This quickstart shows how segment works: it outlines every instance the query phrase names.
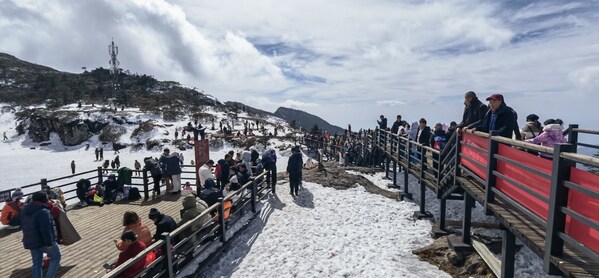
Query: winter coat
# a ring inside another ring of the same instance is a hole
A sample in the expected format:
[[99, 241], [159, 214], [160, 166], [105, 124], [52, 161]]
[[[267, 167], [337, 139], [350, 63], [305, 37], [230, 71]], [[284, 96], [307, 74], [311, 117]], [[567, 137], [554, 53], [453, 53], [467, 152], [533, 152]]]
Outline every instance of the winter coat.
[[377, 121], [379, 125], [379, 128], [383, 130], [386, 130], [387, 128], [387, 118], [383, 118], [382, 120]]
[[[496, 112], [496, 118], [495, 125], [493, 130], [498, 132], [498, 136], [506, 137], [507, 138], [512, 139], [514, 132], [517, 131], [516, 138], [518, 138], [520, 134], [516, 119], [517, 119], [517, 115], [514, 110], [503, 103]], [[489, 111], [485, 115], [483, 120], [477, 128], [478, 131], [489, 133], [490, 122], [492, 117], [493, 112], [489, 108]]]
[[251, 153], [248, 151], [243, 151], [242, 154], [242, 163], [245, 165], [249, 175], [252, 176], [253, 174], [253, 172], [250, 164], [251, 158]]
[[22, 217], [21, 224], [23, 235], [23, 244], [25, 249], [35, 249], [50, 246], [57, 240], [57, 235], [55, 223], [50, 213], [49, 208], [46, 203], [32, 202], [25, 206], [22, 211]]
[[523, 139], [531, 139], [537, 137], [543, 130], [538, 127], [535, 122], [527, 122], [520, 130], [521, 133], [523, 137]]
[[132, 183], [132, 170], [126, 167], [123, 167], [118, 170], [118, 182], [123, 185]]
[[299, 152], [294, 152], [290, 157], [288, 161], [287, 169], [286, 170], [289, 174], [289, 179], [294, 181], [301, 180], [302, 178], [302, 171], [303, 161], [302, 154]]
[[447, 141], [446, 135], [447, 137], [447, 135], [445, 131], [441, 129], [442, 130], [435, 130], [433, 133], [433, 134], [430, 139], [430, 146], [434, 146], [436, 140], [441, 139], [435, 137], [441, 137], [443, 141], [444, 139], [446, 143]]
[[155, 219], [156, 231], [153, 237], [154, 240], [160, 240], [163, 233], [169, 233], [173, 231], [177, 228], [177, 225], [173, 218], [169, 216], [164, 214], [160, 214], [156, 220]]
[[223, 197], [223, 195], [221, 191], [217, 188], [213, 187], [209, 187], [209, 188], [204, 189], [201, 191], [200, 198], [202, 200], [209, 206], [211, 206], [217, 203], [219, 198]]
[[9, 225], [11, 220], [15, 217], [19, 216], [21, 213], [23, 207], [23, 203], [19, 200], [15, 200], [10, 202], [5, 202], [4, 206], [0, 214], [0, 222], [4, 225]]
[[209, 179], [216, 180], [216, 179], [209, 166], [205, 164], [201, 166], [198, 173], [200, 181], [200, 185], [204, 186], [206, 180]]
[[431, 130], [429, 126], [425, 126], [424, 129], [417, 131], [420, 133], [417, 138], [417, 142], [423, 145], [424, 146], [429, 146], [431, 138]]
[[[205, 201], [196, 199], [196, 197], [192, 195], [188, 195], [183, 199], [182, 203], [183, 209], [180, 211], [181, 215], [181, 221], [179, 225], [181, 225], [187, 222], [192, 220], [202, 213], [205, 210], [209, 207]], [[202, 217], [203, 220], [200, 221], [201, 224], [208, 222], [211, 215], [207, 214]]]
[[168, 156], [162, 155], [160, 159], [160, 163], [162, 172], [163, 175], [168, 176], [179, 175], [182, 171], [180, 165], [178, 156], [174, 153]]
[[563, 127], [558, 124], [551, 124], [544, 127], [542, 133], [535, 138], [526, 140], [526, 142], [530, 142], [535, 144], [539, 144], [542, 146], [553, 148], [556, 144], [561, 143], [565, 143], [567, 142], [563, 134]]
[[161, 176], [162, 174], [161, 168], [159, 167], [159, 163], [156, 159], [150, 158], [148, 158], [144, 160], [144, 161], [146, 169], [148, 169], [153, 177]]
[[251, 151], [250, 160], [252, 165], [256, 165], [258, 160], [260, 156], [260, 154], [254, 149], [252, 150]]
[[243, 172], [239, 171], [237, 174], [237, 179], [239, 187], [240, 187], [246, 184], [250, 180], [250, 176], [248, 172], [247, 171]]
[[274, 150], [265, 150], [267, 151], [263, 152], [261, 162], [263, 166], [263, 168], [267, 170], [272, 170], [275, 166], [276, 168], [276, 163], [274, 159], [273, 161], [273, 153], [276, 160], [276, 155], [274, 152]]
[[465, 107], [464, 109], [462, 121], [458, 126], [459, 128], [472, 126], [476, 126], [480, 125], [480, 123], [484, 118], [486, 114], [489, 109], [487, 105], [481, 102], [478, 98], [474, 98], [469, 106]]
[[230, 174], [230, 168], [228, 163], [224, 159], [220, 159], [218, 162], [218, 165], [220, 165], [220, 170], [219, 177], [216, 178], [221, 181], [224, 184], [228, 183]]
[[78, 181], [76, 185], [76, 194], [80, 199], [85, 200], [87, 196], [87, 192], [89, 192], [91, 188], [91, 183], [89, 180], [85, 179], [82, 179]]
[[135, 169], [137, 170], [141, 169], [141, 164], [137, 161], [135, 161], [134, 166]]
[[[134, 257], [143, 251], [147, 247], [144, 243], [138, 240], [129, 245], [126, 249], [120, 253], [117, 261], [115, 265], [115, 268], [121, 265], [130, 259]], [[145, 259], [141, 259], [132, 265], [119, 275], [117, 276], [124, 278], [129, 278], [133, 277], [144, 269], [146, 261]]]
[[[126, 226], [123, 230], [123, 232], [128, 231], [133, 231], [137, 236], [138, 241], [143, 242], [146, 246], [150, 246], [152, 243], [152, 235], [150, 229], [145, 224], [140, 221], [142, 220], [138, 220], [138, 222]], [[123, 241], [118, 240], [116, 244], [117, 249], [121, 251], [123, 251], [127, 249], [127, 245], [126, 247], [122, 242]]]
[[398, 133], [400, 127], [403, 127], [406, 123], [406, 122], [402, 120], [399, 123], [396, 119], [396, 121], [394, 121], [392, 126], [391, 129], [391, 133], [396, 134]]

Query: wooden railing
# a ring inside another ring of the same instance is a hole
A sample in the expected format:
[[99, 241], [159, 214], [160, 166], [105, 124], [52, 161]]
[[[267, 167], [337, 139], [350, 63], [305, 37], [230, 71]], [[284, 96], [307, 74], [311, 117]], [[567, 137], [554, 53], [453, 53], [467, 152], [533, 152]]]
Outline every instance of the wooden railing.
[[[230, 193], [217, 203], [203, 211], [200, 215], [169, 233], [164, 233], [161, 240], [156, 242], [139, 254], [103, 276], [104, 278], [117, 277], [137, 262], [145, 260], [147, 256], [160, 250], [159, 254], [153, 262], [145, 267], [136, 277], [173, 277], [200, 254], [206, 256], [210, 246], [219, 242], [223, 243], [228, 242], [227, 231], [243, 218], [248, 212], [257, 213], [257, 202], [267, 197], [269, 192], [274, 190], [275, 184], [271, 184], [268, 176], [274, 173], [265, 171], [246, 183], [238, 190]], [[231, 202], [236, 211], [231, 213], [228, 219], [223, 218], [226, 202]], [[209, 222], [200, 223], [209, 214]], [[199, 226], [198, 230], [193, 228]]]

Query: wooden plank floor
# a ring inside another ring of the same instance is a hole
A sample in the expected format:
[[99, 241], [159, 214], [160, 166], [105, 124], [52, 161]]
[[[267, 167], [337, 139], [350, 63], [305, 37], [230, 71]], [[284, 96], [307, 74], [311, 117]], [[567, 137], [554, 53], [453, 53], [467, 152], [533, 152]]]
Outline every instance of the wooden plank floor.
[[[519, 212], [519, 210], [501, 201], [501, 198], [496, 198], [495, 202], [489, 205], [490, 209], [498, 218], [502, 225], [508, 228], [527, 246], [540, 257], [543, 258], [544, 253], [545, 235], [545, 228], [538, 224], [532, 220], [526, 218], [524, 214]], [[580, 252], [572, 247], [566, 245], [563, 258], [552, 258], [552, 262], [568, 277], [599, 277], [599, 266]], [[475, 180], [462, 177], [457, 178], [466, 192], [475, 198], [478, 202], [483, 203], [485, 194], [483, 188], [478, 185]]]
[[[122, 231], [122, 216], [125, 211], [134, 211], [141, 217], [142, 221], [149, 227], [153, 234], [155, 230], [155, 226], [147, 217], [150, 208], [155, 207], [164, 213], [171, 216], [178, 222], [180, 218], [180, 214], [182, 195], [164, 195], [160, 198], [152, 199], [145, 201], [141, 200], [129, 203], [119, 203], [97, 207], [73, 208], [66, 213], [82, 238], [79, 242], [69, 246], [60, 246], [62, 255], [61, 266], [59, 270], [59, 277], [100, 277], [105, 274], [103, 264], [110, 261], [116, 261], [119, 253], [112, 240], [119, 238]], [[0, 235], [0, 244], [3, 256], [0, 262], [0, 277], [31, 277], [31, 267], [32, 263], [29, 250], [24, 249], [22, 243], [22, 234], [21, 230], [11, 231], [1, 230]]]

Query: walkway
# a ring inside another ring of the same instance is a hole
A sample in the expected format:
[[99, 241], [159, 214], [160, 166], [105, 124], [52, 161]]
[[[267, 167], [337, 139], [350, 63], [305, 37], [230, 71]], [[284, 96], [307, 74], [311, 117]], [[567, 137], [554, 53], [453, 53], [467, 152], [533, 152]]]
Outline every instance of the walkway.
[[[179, 195], [172, 195], [146, 201], [141, 200], [124, 204], [119, 203], [97, 207], [76, 208], [67, 212], [69, 218], [76, 228], [82, 238], [79, 242], [69, 246], [61, 246], [62, 258], [59, 274], [63, 277], [100, 277], [106, 273], [102, 266], [105, 262], [115, 261], [118, 256], [118, 252], [114, 246], [113, 239], [119, 238], [122, 231], [122, 216], [125, 211], [135, 211], [141, 217], [143, 222], [154, 232], [156, 226], [146, 217], [151, 207], [155, 207], [164, 213], [172, 216], [176, 221], [180, 220], [179, 211], [182, 207]], [[0, 263], [0, 277], [31, 277], [31, 257], [29, 251], [23, 248], [22, 241], [22, 234], [21, 230], [6, 234], [10, 232], [3, 229], [0, 233], [0, 240], [4, 255]]]

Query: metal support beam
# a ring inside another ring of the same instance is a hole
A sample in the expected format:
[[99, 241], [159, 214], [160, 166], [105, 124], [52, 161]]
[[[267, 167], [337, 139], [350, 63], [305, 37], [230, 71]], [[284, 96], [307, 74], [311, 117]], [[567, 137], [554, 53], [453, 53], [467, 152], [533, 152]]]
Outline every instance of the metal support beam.
[[513, 233], [507, 228], [503, 230], [502, 255], [501, 274], [501, 278], [513, 278], [514, 276], [515, 261], [516, 245], [515, 243], [516, 239]]

